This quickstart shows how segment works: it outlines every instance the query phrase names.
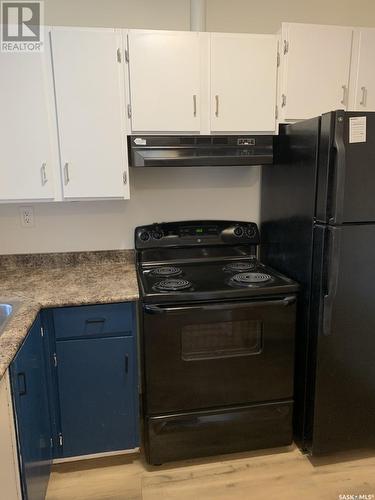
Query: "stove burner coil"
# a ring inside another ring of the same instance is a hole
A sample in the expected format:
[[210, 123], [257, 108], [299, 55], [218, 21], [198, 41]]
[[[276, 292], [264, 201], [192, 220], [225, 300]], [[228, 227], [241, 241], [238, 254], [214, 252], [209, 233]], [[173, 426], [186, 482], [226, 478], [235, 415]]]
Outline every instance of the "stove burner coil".
[[237, 274], [232, 277], [230, 281], [231, 284], [241, 285], [245, 285], [250, 286], [264, 283], [273, 279], [269, 274], [264, 273], [250, 272], [248, 273], [243, 273]]
[[160, 277], [165, 277], [181, 275], [182, 271], [180, 268], [172, 266], [163, 266], [165, 267], [161, 267], [153, 269], [150, 273], [150, 275]]
[[223, 270], [225, 271], [242, 272], [249, 271], [255, 269], [257, 265], [257, 263], [256, 259], [254, 259], [250, 261], [245, 261], [233, 262], [228, 264], [224, 266]]
[[166, 279], [155, 284], [153, 288], [158, 291], [177, 291], [186, 289], [191, 287], [192, 285], [190, 281], [183, 279]]

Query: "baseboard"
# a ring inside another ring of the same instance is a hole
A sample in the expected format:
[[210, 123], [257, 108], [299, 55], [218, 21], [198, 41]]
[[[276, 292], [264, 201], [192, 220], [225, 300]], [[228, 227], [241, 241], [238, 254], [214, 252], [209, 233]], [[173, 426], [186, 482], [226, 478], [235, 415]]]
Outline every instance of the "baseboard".
[[111, 452], [107, 452], [94, 454], [78, 456], [62, 458], [53, 459], [52, 464], [60, 464], [70, 462], [93, 459], [98, 458], [102, 458], [120, 455], [130, 454], [137, 453], [141, 450], [139, 447], [133, 449], [121, 450]]

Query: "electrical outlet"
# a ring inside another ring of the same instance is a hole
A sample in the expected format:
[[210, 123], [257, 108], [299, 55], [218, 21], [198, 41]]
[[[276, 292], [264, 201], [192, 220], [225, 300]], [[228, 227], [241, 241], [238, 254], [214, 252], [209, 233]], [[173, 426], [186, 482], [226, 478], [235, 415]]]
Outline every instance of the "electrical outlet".
[[33, 207], [20, 207], [20, 211], [21, 225], [23, 227], [27, 227], [29, 228], [34, 226], [34, 212]]

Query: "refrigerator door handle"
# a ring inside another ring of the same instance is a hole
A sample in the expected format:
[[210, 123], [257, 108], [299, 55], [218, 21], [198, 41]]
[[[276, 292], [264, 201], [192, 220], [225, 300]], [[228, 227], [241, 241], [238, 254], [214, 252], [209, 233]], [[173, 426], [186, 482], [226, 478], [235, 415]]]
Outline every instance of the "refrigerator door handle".
[[344, 117], [342, 113], [338, 112], [335, 134], [333, 142], [333, 146], [335, 153], [335, 159], [334, 172], [335, 180], [333, 196], [334, 201], [333, 206], [333, 213], [330, 214], [329, 223], [338, 224], [342, 222], [343, 218], [344, 196], [346, 160], [346, 151], [344, 139]]
[[331, 335], [332, 310], [335, 297], [337, 293], [339, 272], [339, 261], [340, 239], [340, 229], [338, 228], [329, 227], [328, 232], [329, 238], [328, 242], [329, 252], [329, 263], [326, 272], [328, 286], [323, 298], [323, 308], [322, 331], [324, 336], [328, 336]]

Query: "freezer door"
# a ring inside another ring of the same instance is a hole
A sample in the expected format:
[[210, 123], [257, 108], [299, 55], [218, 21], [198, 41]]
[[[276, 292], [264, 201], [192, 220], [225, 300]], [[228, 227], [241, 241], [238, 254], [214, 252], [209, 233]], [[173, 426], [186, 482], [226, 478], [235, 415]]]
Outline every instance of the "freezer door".
[[319, 266], [315, 266], [314, 281], [321, 290], [320, 296], [313, 294], [311, 328], [316, 325], [316, 345], [311, 344], [310, 361], [316, 349], [315, 367], [311, 365], [311, 370], [315, 370], [315, 386], [310, 388], [313, 399], [311, 421], [312, 441], [311, 452], [316, 455], [360, 448], [375, 447], [375, 308], [374, 304], [375, 292], [375, 270], [373, 252], [375, 245], [375, 225], [366, 224], [337, 227], [317, 228], [324, 236], [321, 271], [319, 276]]
[[375, 222], [375, 205], [374, 201], [375, 181], [375, 150], [374, 146], [375, 134], [375, 113], [367, 113], [338, 111], [323, 115], [321, 122], [321, 133], [319, 151], [319, 166], [318, 171], [316, 217], [318, 221], [336, 224], [358, 222]]

